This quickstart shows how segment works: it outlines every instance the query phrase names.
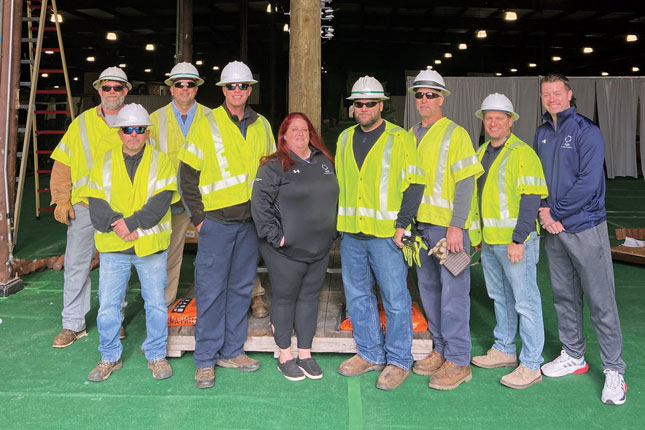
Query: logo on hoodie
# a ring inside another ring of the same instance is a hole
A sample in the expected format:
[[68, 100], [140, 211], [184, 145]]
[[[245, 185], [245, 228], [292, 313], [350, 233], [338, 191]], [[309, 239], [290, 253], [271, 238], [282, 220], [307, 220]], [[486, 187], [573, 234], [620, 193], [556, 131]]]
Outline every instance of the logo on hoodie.
[[572, 136], [571, 135], [567, 135], [564, 140], [564, 142], [561, 146], [561, 148], [570, 149], [572, 149], [572, 145], [571, 144], [572, 140]]

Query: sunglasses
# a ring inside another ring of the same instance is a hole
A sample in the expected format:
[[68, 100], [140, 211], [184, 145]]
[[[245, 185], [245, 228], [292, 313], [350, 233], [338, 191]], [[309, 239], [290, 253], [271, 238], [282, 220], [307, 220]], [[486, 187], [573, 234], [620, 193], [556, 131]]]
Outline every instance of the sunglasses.
[[443, 96], [439, 93], [429, 92], [415, 92], [415, 95], [414, 95], [416, 99], [421, 99], [425, 96], [427, 99], [432, 99], [441, 97]]
[[122, 92], [124, 88], [124, 86], [122, 85], [103, 85], [102, 84], [101, 89], [103, 92], [109, 92], [112, 90], [114, 90], [116, 92]]
[[364, 107], [362, 106], [367, 106], [368, 108], [372, 108], [379, 104], [379, 101], [361, 102], [356, 101], [353, 103], [354, 107], [358, 108], [359, 109]]
[[176, 82], [172, 85], [176, 88], [193, 88], [197, 86], [198, 85], [194, 82], [191, 81], [187, 82]]
[[250, 85], [247, 83], [228, 83], [230, 84], [225, 84], [225, 86], [228, 90], [233, 91], [237, 87], [241, 90], [246, 90], [248, 89]]
[[126, 126], [128, 127], [121, 127], [121, 131], [125, 134], [129, 135], [136, 131], [137, 134], [140, 135], [146, 132], [147, 128], [148, 127], [143, 126], [139, 126], [135, 127], [131, 126]]

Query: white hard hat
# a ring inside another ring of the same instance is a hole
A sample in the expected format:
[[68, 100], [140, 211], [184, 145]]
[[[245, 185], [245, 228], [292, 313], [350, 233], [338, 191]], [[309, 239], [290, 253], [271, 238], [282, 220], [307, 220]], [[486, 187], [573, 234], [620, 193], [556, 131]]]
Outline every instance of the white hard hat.
[[371, 99], [388, 100], [389, 98], [385, 96], [383, 87], [377, 79], [369, 76], [365, 76], [358, 79], [354, 84], [351, 91], [351, 95], [347, 98], [348, 100], [367, 99]]
[[499, 111], [510, 115], [513, 120], [515, 121], [519, 119], [519, 115], [515, 112], [512, 103], [504, 94], [495, 93], [487, 96], [483, 101], [480, 109], [475, 112], [475, 116], [480, 119], [483, 119], [484, 115], [487, 111]]
[[141, 126], [148, 126], [152, 125], [148, 113], [144, 107], [139, 104], [133, 104], [126, 104], [118, 113], [115, 121], [112, 127]]
[[117, 67], [108, 67], [101, 73], [98, 79], [93, 82], [93, 86], [97, 91], [100, 86], [102, 81], [114, 81], [123, 82], [130, 91], [132, 89], [132, 85], [128, 81], [128, 79], [125, 73], [121, 68]]
[[446, 87], [444, 80], [441, 75], [437, 72], [433, 70], [422, 70], [415, 78], [413, 84], [408, 90], [413, 93], [419, 88], [428, 88], [435, 89], [441, 91], [441, 95], [445, 97], [450, 95], [451, 93]]
[[259, 81], [254, 80], [250, 68], [242, 62], [238, 61], [228, 62], [221, 72], [220, 81], [215, 84], [218, 86], [223, 86], [230, 83], [243, 83], [254, 84]]
[[175, 80], [184, 79], [190, 79], [195, 80], [197, 85], [202, 85], [204, 81], [199, 75], [198, 71], [195, 66], [190, 63], [186, 62], [182, 62], [175, 65], [171, 70], [169, 78], [164, 81], [165, 85], [172, 86]]

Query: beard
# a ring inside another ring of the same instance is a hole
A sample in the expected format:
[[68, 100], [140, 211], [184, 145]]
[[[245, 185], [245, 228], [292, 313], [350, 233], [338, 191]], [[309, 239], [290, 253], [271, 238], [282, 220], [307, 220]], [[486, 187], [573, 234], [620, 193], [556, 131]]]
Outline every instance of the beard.
[[125, 98], [125, 94], [121, 93], [118, 98], [114, 100], [110, 100], [105, 97], [101, 97], [101, 104], [106, 108], [110, 110], [115, 110], [122, 106], [124, 102]]

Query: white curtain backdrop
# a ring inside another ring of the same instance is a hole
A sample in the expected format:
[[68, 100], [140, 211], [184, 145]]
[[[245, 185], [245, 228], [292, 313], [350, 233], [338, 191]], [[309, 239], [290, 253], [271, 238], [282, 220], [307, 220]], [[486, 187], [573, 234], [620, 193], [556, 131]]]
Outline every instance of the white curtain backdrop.
[[635, 140], [636, 132], [638, 97], [633, 79], [626, 78], [622, 79], [600, 79], [596, 81], [596, 90], [598, 105], [598, 122], [605, 141], [605, 159], [608, 178], [614, 178], [618, 176], [628, 176], [637, 177], [637, 165]]

